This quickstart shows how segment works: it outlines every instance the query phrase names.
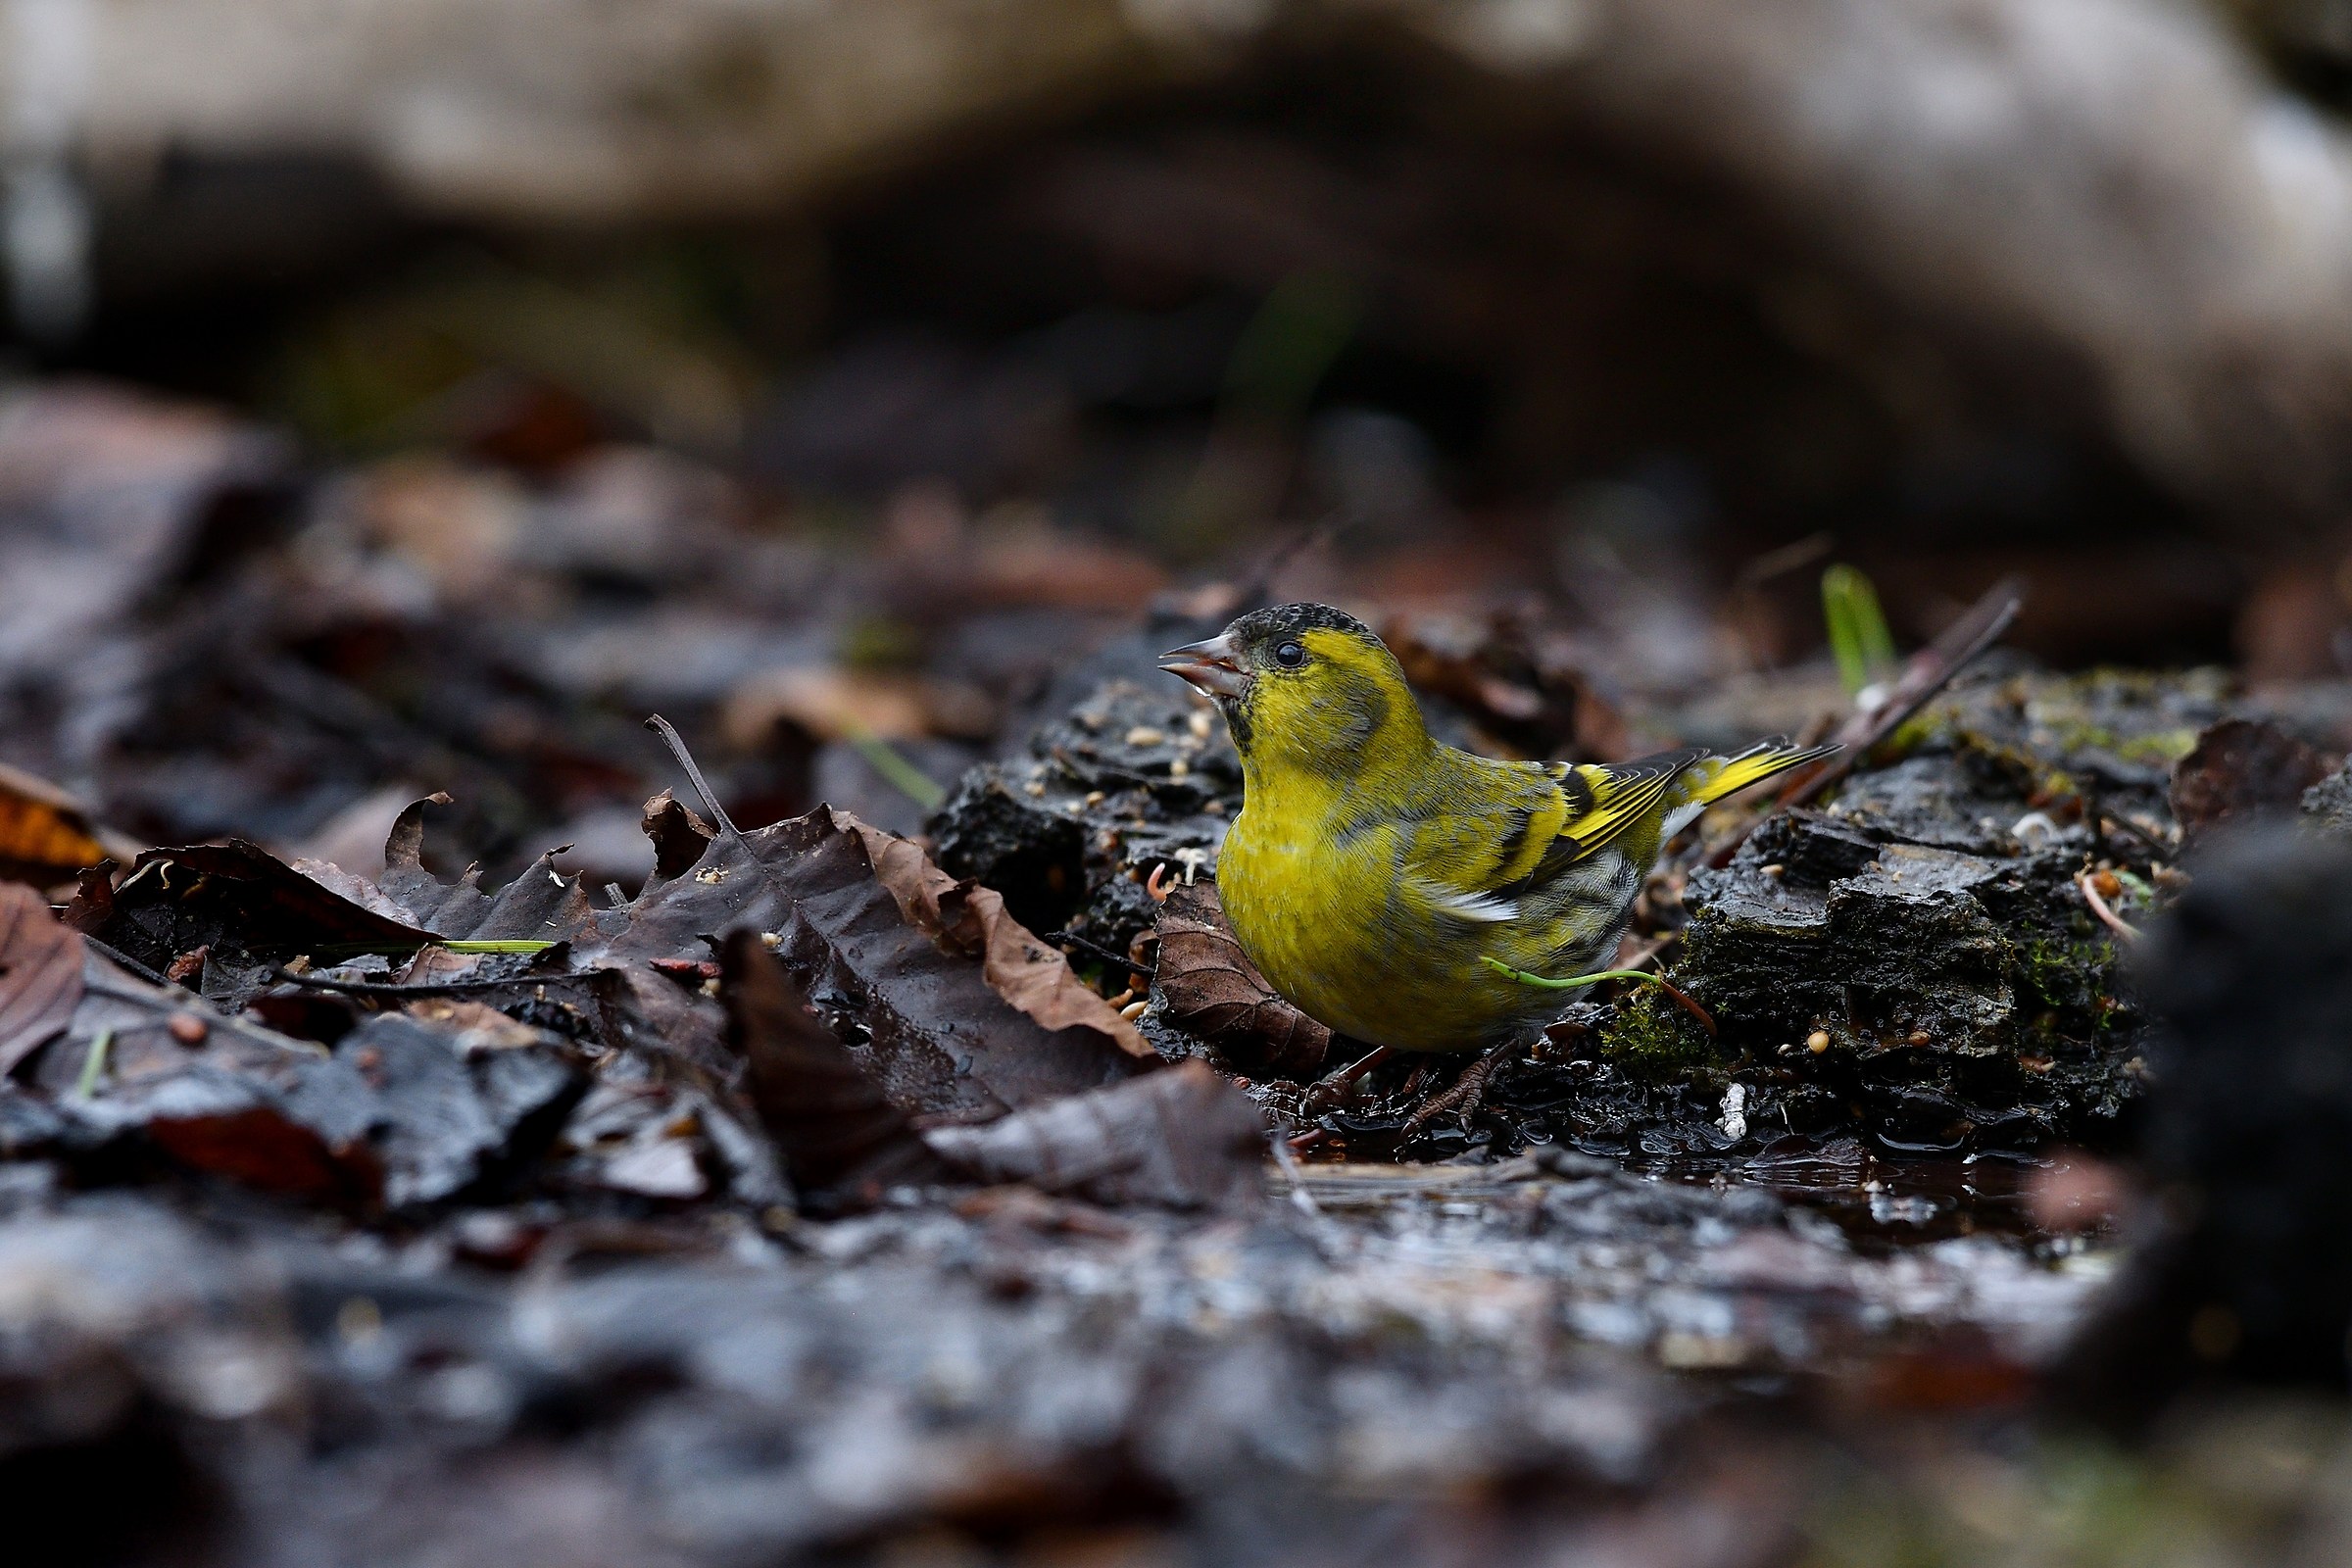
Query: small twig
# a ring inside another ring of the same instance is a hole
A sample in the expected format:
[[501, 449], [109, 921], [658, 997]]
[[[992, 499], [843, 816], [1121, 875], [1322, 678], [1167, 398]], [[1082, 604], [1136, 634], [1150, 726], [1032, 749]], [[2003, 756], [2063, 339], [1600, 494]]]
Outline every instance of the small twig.
[[1064, 931], [1043, 933], [1043, 940], [1054, 946], [1081, 950], [1108, 963], [1130, 971], [1138, 968], [1136, 961], [1083, 937]]
[[657, 714], [648, 717], [644, 724], [662, 738], [710, 813], [714, 822], [726, 837], [742, 842], [743, 836], [726, 812], [676, 730], [665, 718]]
[[398, 984], [333, 980], [298, 973], [280, 967], [271, 969], [270, 977], [273, 982], [365, 998], [399, 998], [468, 993], [522, 986], [535, 986], [591, 979], [595, 971], [580, 974], [528, 973], [498, 979], [476, 979]]
[[97, 954], [149, 983], [162, 987], [180, 989], [165, 975], [142, 963], [104, 942], [84, 934], [82, 940], [85, 946]]
[[1928, 647], [1912, 657], [1885, 703], [1851, 716], [1837, 737], [1844, 749], [1815, 769], [1798, 773], [1781, 790], [1775, 804], [1786, 808], [1805, 805], [1847, 776], [1882, 742], [1929, 703], [2006, 632], [2022, 607], [2022, 594], [2014, 582], [2004, 582], [1991, 590]]
[[1883, 703], [1851, 714], [1836, 735], [1841, 751], [1821, 762], [1792, 772], [1769, 808], [1704, 855], [1703, 862], [1714, 869], [1726, 866], [1746, 837], [1775, 809], [1805, 806], [1849, 775], [1883, 742], [1941, 692], [1998, 640], [2013, 622], [2022, 605], [2022, 594], [2013, 581], [2005, 581], [1988, 592], [1928, 647], [1914, 654]]
[[2100, 809], [2095, 812], [2097, 819], [2105, 824], [2119, 829], [2147, 849], [2154, 859], [2162, 859], [2176, 853], [2175, 847], [2165, 842], [2149, 830], [2128, 815], [2121, 812]]
[[1646, 971], [1659, 962], [1662, 954], [1680, 940], [1682, 932], [1672, 931], [1659, 936], [1644, 949], [1624, 961], [1618, 968], [1625, 971]]
[[2092, 884], [2090, 871], [2078, 874], [2075, 882], [2092, 912], [2120, 938], [2128, 943], [2137, 942], [2143, 933], [2121, 917], [2103, 899]]

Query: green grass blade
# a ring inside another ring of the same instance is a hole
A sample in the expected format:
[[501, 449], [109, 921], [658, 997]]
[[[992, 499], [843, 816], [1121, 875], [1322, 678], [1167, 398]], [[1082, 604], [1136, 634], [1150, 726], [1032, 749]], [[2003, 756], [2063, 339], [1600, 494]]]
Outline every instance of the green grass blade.
[[1898, 663], [1895, 647], [1873, 583], [1860, 569], [1839, 563], [1824, 570], [1821, 587], [1824, 615], [1830, 647], [1838, 668], [1841, 684], [1849, 696], [1889, 675]]

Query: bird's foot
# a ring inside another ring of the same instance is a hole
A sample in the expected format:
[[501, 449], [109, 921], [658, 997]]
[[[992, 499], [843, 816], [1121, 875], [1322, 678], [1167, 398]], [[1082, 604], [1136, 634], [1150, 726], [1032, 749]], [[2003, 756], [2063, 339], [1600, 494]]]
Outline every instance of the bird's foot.
[[1356, 1083], [1368, 1072], [1390, 1055], [1390, 1048], [1378, 1047], [1351, 1064], [1334, 1071], [1308, 1088], [1302, 1102], [1302, 1109], [1310, 1115], [1334, 1108], [1345, 1102]]
[[1507, 1044], [1491, 1051], [1465, 1069], [1452, 1087], [1423, 1102], [1411, 1115], [1400, 1130], [1399, 1142], [1408, 1141], [1441, 1116], [1455, 1112], [1465, 1125], [1481, 1104], [1486, 1087], [1494, 1072], [1514, 1047]]

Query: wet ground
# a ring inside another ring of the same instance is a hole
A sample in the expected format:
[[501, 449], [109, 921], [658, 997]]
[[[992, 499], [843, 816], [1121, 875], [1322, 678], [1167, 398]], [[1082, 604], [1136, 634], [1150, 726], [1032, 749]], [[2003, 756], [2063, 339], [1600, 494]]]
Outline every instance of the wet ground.
[[[1153, 564], [906, 496], [866, 554], [777, 523], [722, 476], [667, 455], [612, 450], [538, 486], [452, 462], [369, 465], [314, 484], [236, 424], [79, 393], [37, 398], [0, 425], [0, 473], [20, 487], [0, 543], [84, 592], [0, 579], [0, 610], [48, 615], [43, 636], [0, 640], [0, 748], [46, 779], [1, 773], [0, 1493], [27, 1562], [659, 1568], [803, 1561], [1858, 1563], [2009, 1561], [2008, 1517], [2065, 1542], [2121, 1541], [2067, 1478], [2099, 1477], [2116, 1508], [2205, 1510], [2129, 1562], [2319, 1560], [2342, 1542], [2341, 1419], [2174, 1406], [2186, 1446], [2276, 1480], [2183, 1480], [2174, 1457], [2076, 1425], [2098, 1342], [2164, 1397], [2292, 1339], [2260, 1374], [2305, 1391], [2340, 1377], [2340, 1135], [2328, 1003], [2352, 944], [2324, 894], [2345, 875], [2298, 839], [2279, 887], [2180, 869], [2200, 836], [2294, 808], [2352, 732], [2339, 683], [2255, 692], [2217, 672], [2054, 672], [2003, 652], [1935, 678], [1918, 712], [1876, 722], [1823, 668], [1661, 677], [1630, 632], [1530, 605], [1383, 617], [1442, 735], [1495, 753], [1622, 757], [1650, 744], [1855, 725], [1854, 773], [1812, 800], [1718, 810], [1673, 847], [1643, 892], [1624, 961], [1662, 968], [1713, 1024], [1640, 987], [1580, 1003], [1452, 1109], [1431, 1111], [1461, 1064], [1391, 1062], [1335, 1082], [1360, 1052], [1267, 993], [1220, 922], [1214, 861], [1241, 779], [1215, 716], [1150, 664], [1272, 588], [1244, 571], [1173, 592]], [[2216, 899], [2173, 1007], [2200, 1094], [2163, 1109], [2159, 1018], [2129, 955], [2201, 886]], [[1323, 558], [1306, 579], [1355, 601], [1394, 562]], [[2217, 1243], [2178, 1192], [2261, 1220]], [[2241, 1066], [2306, 1041], [2293, 1084]], [[637, 726], [658, 706], [685, 734], [673, 757]], [[2315, 791], [2311, 832], [2328, 832], [2341, 778]]]

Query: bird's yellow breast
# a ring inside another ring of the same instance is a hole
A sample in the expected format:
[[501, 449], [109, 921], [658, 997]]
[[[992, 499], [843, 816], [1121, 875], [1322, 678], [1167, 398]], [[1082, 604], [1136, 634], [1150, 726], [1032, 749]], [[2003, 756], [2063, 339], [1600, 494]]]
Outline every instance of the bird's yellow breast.
[[1532, 1006], [1541, 1012], [1547, 1004], [1480, 963], [1481, 952], [1518, 953], [1518, 933], [1467, 925], [1412, 896], [1396, 875], [1404, 827], [1386, 821], [1345, 834], [1294, 812], [1259, 813], [1247, 808], [1237, 817], [1219, 858], [1218, 891], [1237, 937], [1270, 985], [1310, 1015], [1357, 1041], [1416, 1052], [1478, 1049], [1522, 1026]]

